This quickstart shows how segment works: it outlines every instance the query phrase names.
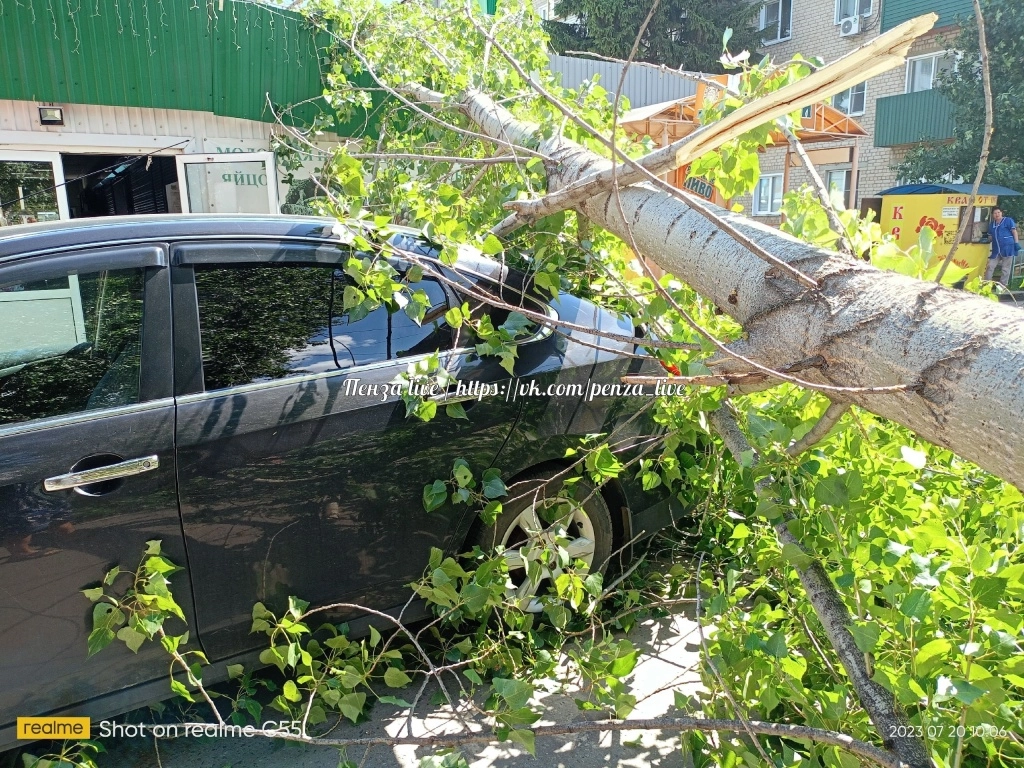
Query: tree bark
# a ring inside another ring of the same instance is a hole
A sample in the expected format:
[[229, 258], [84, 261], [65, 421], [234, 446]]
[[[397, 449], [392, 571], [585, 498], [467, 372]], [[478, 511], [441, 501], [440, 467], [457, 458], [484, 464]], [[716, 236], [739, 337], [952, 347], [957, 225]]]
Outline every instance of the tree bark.
[[[621, 207], [608, 190], [587, 199], [567, 201], [577, 212], [625, 240], [631, 233], [641, 253], [712, 301], [744, 327], [746, 338], [732, 345], [734, 352], [776, 369], [819, 355], [825, 363], [801, 374], [808, 382], [845, 387], [909, 386], [908, 391], [880, 393], [852, 392], [842, 395], [849, 402], [908, 427], [924, 439], [947, 448], [1018, 487], [1024, 489], [1024, 374], [1024, 317], [1017, 308], [893, 273], [883, 272], [857, 259], [810, 246], [754, 220], [724, 211], [720, 215], [739, 232], [819, 283], [819, 289], [806, 289], [742, 247], [682, 201], [662, 191], [639, 185], [618, 189]], [[537, 142], [531, 129], [479, 91], [470, 91], [458, 102], [444, 104], [462, 110], [488, 135], [532, 147], [553, 159], [548, 175], [549, 189], [556, 191], [597, 173], [612, 171], [610, 162], [560, 136]], [[718, 364], [721, 373], [741, 373], [752, 369], [731, 357]], [[416, 97], [440, 107], [438, 95], [422, 90]]]

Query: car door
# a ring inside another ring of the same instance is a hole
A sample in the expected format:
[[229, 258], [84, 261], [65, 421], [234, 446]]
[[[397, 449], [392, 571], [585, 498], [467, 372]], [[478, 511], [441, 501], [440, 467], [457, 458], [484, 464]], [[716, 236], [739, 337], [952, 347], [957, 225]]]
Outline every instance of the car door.
[[[383, 306], [359, 319], [342, 309], [344, 290], [352, 285], [340, 267], [350, 255], [333, 244], [185, 243], [172, 249], [178, 375], [177, 449], [180, 499], [201, 634], [206, 652], [217, 659], [260, 645], [260, 638], [249, 635], [252, 605], [259, 600], [280, 612], [292, 594], [315, 604], [344, 601], [384, 610], [403, 604], [411, 594], [405, 585], [421, 576], [432, 547], [458, 546], [465, 507], [423, 510], [423, 486], [450, 475], [455, 458], [465, 456], [479, 473], [495, 458], [514, 423], [518, 405], [502, 396], [467, 402], [469, 420], [454, 420], [442, 414], [428, 423], [407, 417], [401, 398], [385, 389], [408, 364], [436, 350], [450, 350], [455, 339], [443, 316], [449, 305], [445, 288], [429, 279], [420, 283], [432, 302], [421, 326]], [[502, 385], [511, 378], [493, 359], [477, 360], [467, 353], [454, 355], [453, 369], [460, 380]]]
[[[160, 539], [170, 559], [185, 565], [175, 483], [170, 338], [169, 274], [165, 247], [159, 244], [86, 250], [8, 261], [0, 265], [0, 705], [0, 724], [59, 708], [166, 674], [165, 653], [153, 643], [134, 655], [119, 643], [94, 657], [86, 659], [92, 607], [80, 590], [97, 585], [112, 566], [135, 570], [149, 539]], [[185, 607], [192, 605], [186, 575], [171, 577], [178, 601]], [[105, 480], [97, 481], [94, 470], [105, 470]]]

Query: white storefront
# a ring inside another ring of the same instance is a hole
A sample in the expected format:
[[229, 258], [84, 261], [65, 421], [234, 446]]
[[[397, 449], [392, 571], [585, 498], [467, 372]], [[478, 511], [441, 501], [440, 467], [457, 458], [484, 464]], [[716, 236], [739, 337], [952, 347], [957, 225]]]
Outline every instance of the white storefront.
[[[194, 111], [78, 104], [43, 104], [25, 101], [0, 100], [0, 226], [39, 221], [134, 213], [277, 213], [288, 199], [290, 188], [283, 184], [270, 143], [275, 124]], [[296, 179], [308, 178], [323, 162], [323, 150], [307, 155]]]

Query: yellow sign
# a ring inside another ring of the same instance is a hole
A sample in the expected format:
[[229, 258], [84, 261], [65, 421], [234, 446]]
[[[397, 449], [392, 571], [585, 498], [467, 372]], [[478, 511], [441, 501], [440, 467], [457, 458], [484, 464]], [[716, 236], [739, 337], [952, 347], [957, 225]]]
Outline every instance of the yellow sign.
[[[970, 204], [970, 195], [946, 195], [944, 206], [966, 206]], [[976, 207], [987, 206], [995, 206], [997, 201], [997, 197], [993, 195], [979, 195], [976, 200]]]
[[91, 723], [89, 717], [17, 717], [17, 739], [22, 740], [55, 739], [89, 739]]
[[[945, 258], [956, 239], [961, 214], [969, 202], [970, 195], [923, 194], [885, 195], [879, 222], [884, 233], [892, 235], [901, 249], [908, 250], [918, 243], [922, 229], [928, 227], [935, 232], [934, 253], [930, 266], [940, 263]], [[952, 263], [969, 271], [969, 277], [984, 275], [990, 245], [983, 243], [965, 242], [960, 245]], [[995, 205], [996, 197], [978, 195], [976, 209]]]

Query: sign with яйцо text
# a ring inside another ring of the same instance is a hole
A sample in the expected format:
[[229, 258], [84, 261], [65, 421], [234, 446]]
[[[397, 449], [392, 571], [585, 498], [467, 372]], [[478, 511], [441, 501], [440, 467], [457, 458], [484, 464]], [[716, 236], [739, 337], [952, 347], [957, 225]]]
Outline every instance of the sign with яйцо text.
[[58, 739], [89, 739], [91, 727], [90, 719], [86, 717], [17, 717], [17, 740]]

